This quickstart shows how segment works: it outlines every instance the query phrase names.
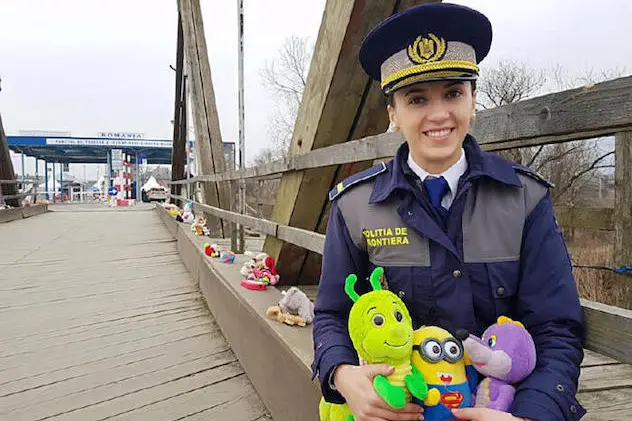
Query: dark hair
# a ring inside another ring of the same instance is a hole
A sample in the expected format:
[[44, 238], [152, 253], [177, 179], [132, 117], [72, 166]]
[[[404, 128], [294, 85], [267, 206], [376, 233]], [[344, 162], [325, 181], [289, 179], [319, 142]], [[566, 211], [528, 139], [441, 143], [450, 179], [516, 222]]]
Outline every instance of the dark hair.
[[[394, 95], [393, 93], [389, 93], [385, 95], [384, 94], [384, 98], [386, 105], [390, 105], [391, 107], [395, 107], [394, 100]], [[470, 83], [472, 88], [472, 92], [476, 90], [476, 80], [471, 80]]]

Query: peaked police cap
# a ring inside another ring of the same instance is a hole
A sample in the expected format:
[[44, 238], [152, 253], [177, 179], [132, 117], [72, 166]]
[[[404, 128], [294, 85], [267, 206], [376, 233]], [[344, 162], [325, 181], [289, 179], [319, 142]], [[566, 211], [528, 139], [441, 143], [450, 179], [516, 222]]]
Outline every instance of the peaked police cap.
[[431, 3], [414, 6], [394, 14], [380, 23], [367, 34], [360, 48], [359, 57], [361, 66], [371, 78], [380, 82], [383, 93], [389, 93], [400, 88], [416, 83], [439, 80], [476, 80], [479, 72], [478, 64], [488, 55], [492, 40], [492, 30], [491, 23], [485, 15], [469, 7], [448, 3]]

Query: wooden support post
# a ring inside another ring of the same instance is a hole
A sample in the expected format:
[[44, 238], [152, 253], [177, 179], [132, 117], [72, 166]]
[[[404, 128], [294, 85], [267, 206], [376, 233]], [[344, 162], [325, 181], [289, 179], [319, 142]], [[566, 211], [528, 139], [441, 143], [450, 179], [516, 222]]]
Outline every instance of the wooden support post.
[[[173, 131], [173, 143], [171, 160], [172, 162], [171, 181], [181, 180], [185, 178], [184, 168], [186, 144], [186, 121], [186, 116], [183, 112], [183, 100], [185, 95], [184, 82], [184, 45], [181, 15], [178, 12], [177, 39], [176, 68]], [[182, 185], [171, 185], [171, 194], [177, 195], [181, 195]], [[184, 123], [185, 137], [182, 136], [182, 126]], [[184, 204], [178, 203], [179, 207]]]
[[[16, 179], [8, 145], [8, 142], [4, 130], [1, 117], [0, 118], [0, 180], [14, 180]], [[6, 196], [16, 195], [18, 193], [17, 184], [0, 184], [0, 192]], [[6, 204], [13, 207], [20, 207], [20, 200], [16, 198], [17, 199], [10, 199], [6, 200]]]
[[[199, 0], [178, 0], [178, 10], [181, 15], [187, 72], [191, 95], [197, 152], [199, 156], [199, 163], [198, 174], [203, 175], [225, 172], [225, 162], [223, 145], [214, 95], [211, 73], [206, 44]], [[206, 204], [229, 210], [229, 185], [225, 182], [203, 182], [201, 192], [202, 199]], [[207, 214], [207, 223], [212, 236], [226, 237], [229, 232], [228, 222]]]
[[[188, 115], [188, 77], [185, 73], [183, 80], [182, 106], [181, 110], [180, 131], [180, 140], [183, 153], [183, 178], [189, 179], [191, 174], [190, 167], [190, 151], [189, 138]], [[191, 198], [191, 193], [193, 186], [187, 183], [186, 187], [187, 197]], [[184, 162], [186, 162], [186, 176], [184, 173]]]
[[614, 215], [615, 235], [614, 262], [616, 266], [628, 265], [632, 264], [632, 131], [616, 133], [615, 138], [615, 200]]
[[[328, 0], [325, 9], [305, 91], [301, 103], [293, 134], [289, 155], [301, 154], [320, 148], [384, 132], [389, 124], [384, 102], [378, 84], [372, 82], [362, 69], [358, 60], [358, 54], [361, 43], [368, 31], [380, 21], [398, 11], [426, 1], [418, 0], [377, 0], [355, 1]], [[275, 222], [324, 233], [326, 227], [329, 206], [327, 194], [337, 181], [372, 165], [371, 161], [283, 174], [272, 217]], [[309, 256], [306, 250], [272, 237], [267, 237], [263, 250], [277, 260], [277, 268], [283, 285], [317, 283], [320, 270], [320, 256], [316, 254]]]

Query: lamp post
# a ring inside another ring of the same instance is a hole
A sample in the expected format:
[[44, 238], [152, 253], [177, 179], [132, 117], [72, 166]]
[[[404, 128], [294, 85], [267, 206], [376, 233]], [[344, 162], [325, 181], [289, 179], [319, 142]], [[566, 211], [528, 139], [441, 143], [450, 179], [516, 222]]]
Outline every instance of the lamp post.
[[[239, 137], [239, 168], [242, 172], [245, 167], [245, 130], [244, 99], [244, 75], [243, 52], [244, 26], [243, 0], [237, 0], [238, 12], [238, 81]], [[239, 180], [239, 213], [245, 214], [245, 206], [246, 202], [245, 195], [245, 181], [243, 178]], [[245, 249], [244, 226], [239, 223], [239, 253], [243, 253]]]

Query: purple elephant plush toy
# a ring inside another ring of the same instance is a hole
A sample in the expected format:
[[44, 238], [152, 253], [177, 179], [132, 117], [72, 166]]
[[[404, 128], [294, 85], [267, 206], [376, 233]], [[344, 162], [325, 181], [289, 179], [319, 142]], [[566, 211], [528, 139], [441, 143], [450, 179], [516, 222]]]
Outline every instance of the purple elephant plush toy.
[[523, 380], [534, 370], [536, 363], [536, 351], [534, 342], [530, 334], [521, 323], [504, 316], [500, 316], [496, 323], [487, 328], [480, 339], [470, 334], [463, 342], [464, 349], [477, 371], [486, 377], [481, 381], [476, 390], [475, 407], [484, 407], [501, 411], [508, 412], [514, 399], [515, 389], [513, 385]]

